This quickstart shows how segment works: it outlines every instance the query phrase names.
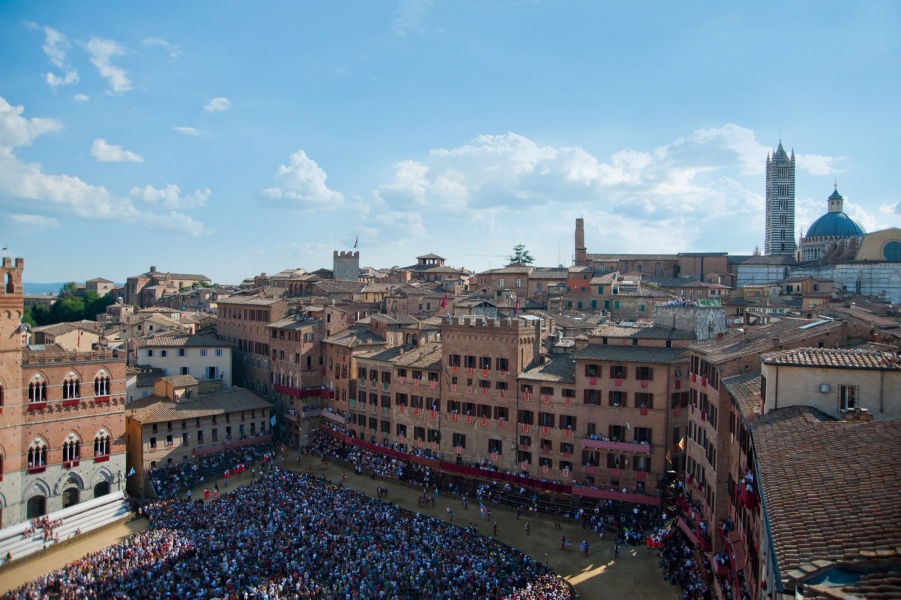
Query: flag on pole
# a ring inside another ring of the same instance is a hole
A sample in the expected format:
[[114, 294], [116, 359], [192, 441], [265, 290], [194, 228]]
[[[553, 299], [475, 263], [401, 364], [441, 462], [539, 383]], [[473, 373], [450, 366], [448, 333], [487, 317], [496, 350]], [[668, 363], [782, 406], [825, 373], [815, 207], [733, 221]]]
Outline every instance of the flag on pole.
[[126, 477], [129, 477], [135, 474], [136, 473], [134, 467], [131, 467]]
[[359, 236], [357, 234], [353, 248], [354, 246], [355, 250], [358, 246], [358, 238]]
[[518, 314], [520, 305], [519, 304], [519, 297], [517, 296], [515, 305], [514, 316], [517, 316]]
[[271, 415], [273, 416], [270, 419], [270, 423], [273, 428], [276, 424], [277, 420], [275, 415]]
[[448, 295], [446, 292], [440, 304], [441, 309], [445, 309], [447, 304], [448, 299]]

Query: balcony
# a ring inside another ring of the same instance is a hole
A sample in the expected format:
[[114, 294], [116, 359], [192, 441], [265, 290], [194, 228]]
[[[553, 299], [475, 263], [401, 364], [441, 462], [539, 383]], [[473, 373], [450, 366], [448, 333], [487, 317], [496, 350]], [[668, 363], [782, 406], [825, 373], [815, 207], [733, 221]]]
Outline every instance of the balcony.
[[64, 399], [62, 402], [63, 407], [66, 407], [77, 406], [81, 403], [79, 398], [71, 398], [69, 399]]
[[48, 402], [32, 402], [27, 405], [29, 411], [35, 411], [44, 410], [47, 406]]
[[618, 442], [606, 440], [600, 440], [582, 439], [582, 448], [587, 448], [608, 450], [620, 452], [624, 452], [646, 454], [650, 455], [651, 449], [651, 445], [646, 443], [640, 443]]
[[95, 396], [94, 398], [94, 402], [97, 403], [108, 403], [110, 402], [110, 398], [109, 394], [104, 396]]
[[108, 462], [110, 459], [110, 455], [106, 454], [108, 455], [103, 455], [95, 456], [94, 459], [94, 463]]

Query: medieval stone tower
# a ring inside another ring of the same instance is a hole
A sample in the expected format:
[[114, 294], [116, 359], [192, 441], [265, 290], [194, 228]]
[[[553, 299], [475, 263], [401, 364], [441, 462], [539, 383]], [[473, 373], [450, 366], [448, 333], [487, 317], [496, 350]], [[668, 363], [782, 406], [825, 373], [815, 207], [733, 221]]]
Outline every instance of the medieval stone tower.
[[584, 220], [583, 218], [576, 218], [575, 239], [575, 247], [574, 266], [587, 266], [587, 249], [585, 245]]
[[[4, 427], [0, 435], [0, 465], [4, 465], [4, 471], [15, 471], [21, 467], [21, 424], [23, 420], [22, 399], [22, 338], [21, 321], [23, 314], [23, 296], [22, 277], [24, 261], [21, 257], [14, 260], [4, 256], [0, 270], [0, 410], [3, 410]], [[0, 496], [10, 495], [4, 498], [0, 497], [0, 508], [20, 502], [18, 495], [20, 488], [13, 477], [11, 482], [0, 489]]]
[[768, 154], [766, 166], [765, 246], [765, 255], [794, 255], [797, 248], [794, 229], [795, 225], [795, 155], [793, 150], [789, 158], [780, 141], [771, 158]]
[[334, 251], [333, 256], [333, 276], [336, 281], [344, 281], [359, 282], [359, 251]]

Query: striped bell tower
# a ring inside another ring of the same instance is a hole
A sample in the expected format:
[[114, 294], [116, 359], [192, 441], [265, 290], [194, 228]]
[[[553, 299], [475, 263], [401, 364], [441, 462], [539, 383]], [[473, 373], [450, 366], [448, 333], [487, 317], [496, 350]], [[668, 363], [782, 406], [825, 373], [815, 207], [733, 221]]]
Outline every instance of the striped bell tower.
[[768, 255], [794, 255], [797, 249], [797, 243], [795, 239], [795, 159], [794, 151], [788, 156], [780, 140], [779, 145], [772, 155], [767, 155], [766, 172], [765, 242], [764, 253]]

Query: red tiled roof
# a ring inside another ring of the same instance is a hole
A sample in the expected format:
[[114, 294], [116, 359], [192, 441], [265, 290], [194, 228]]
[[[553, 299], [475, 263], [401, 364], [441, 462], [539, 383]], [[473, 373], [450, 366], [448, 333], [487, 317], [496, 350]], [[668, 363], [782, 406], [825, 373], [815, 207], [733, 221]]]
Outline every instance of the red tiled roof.
[[794, 587], [793, 579], [801, 566], [822, 560], [834, 563], [881, 560], [898, 561], [901, 551], [901, 521], [897, 513], [897, 501], [901, 488], [901, 420], [862, 422], [834, 421], [811, 407], [791, 407], [767, 413], [751, 424], [758, 462], [758, 477], [779, 575], [788, 587]]
[[761, 355], [761, 362], [770, 365], [808, 367], [895, 370], [901, 369], [896, 358], [891, 353], [853, 349], [801, 348], [765, 353]]

